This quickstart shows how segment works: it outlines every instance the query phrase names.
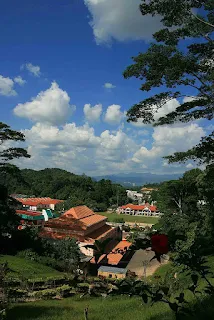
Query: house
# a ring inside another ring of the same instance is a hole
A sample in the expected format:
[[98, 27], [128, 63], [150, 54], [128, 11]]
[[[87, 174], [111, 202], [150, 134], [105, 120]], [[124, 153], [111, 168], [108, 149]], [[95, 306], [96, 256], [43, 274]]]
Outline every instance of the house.
[[16, 213], [20, 218], [21, 219], [20, 229], [22, 229], [21, 227], [30, 226], [43, 226], [45, 222], [54, 217], [54, 215], [50, 209], [43, 209], [41, 213], [41, 211], [23, 210], [16, 210]]
[[103, 241], [108, 238], [115, 239], [121, 236], [119, 228], [114, 228], [108, 225], [107, 224], [107, 217], [100, 215], [96, 214], [90, 209], [86, 206], [77, 206], [79, 207], [74, 207], [67, 211], [60, 217], [55, 219], [49, 220], [45, 223], [44, 227], [40, 234], [41, 238], [42, 237], [53, 239], [59, 239], [74, 238], [78, 241], [81, 252], [87, 256], [93, 257], [94, 253], [93, 249], [87, 247], [88, 244], [93, 244], [96, 240]]
[[126, 190], [127, 196], [129, 198], [136, 201], [137, 199], [138, 203], [142, 202], [143, 196], [143, 194], [141, 193], [136, 192], [138, 191]]
[[152, 192], [154, 191], [158, 191], [158, 189], [156, 188], [151, 188], [143, 187], [141, 190], [141, 192], [143, 196], [143, 198], [145, 198], [150, 199], [151, 197]]
[[143, 204], [145, 205], [139, 205], [129, 204], [122, 206], [117, 209], [118, 214], [139, 215], [148, 216], [159, 216], [160, 214], [159, 210], [158, 210], [157, 206], [147, 203]]
[[121, 268], [105, 266], [101, 266], [98, 270], [98, 276], [101, 276], [107, 278], [124, 279], [126, 277], [127, 271], [125, 268]]
[[16, 197], [15, 199], [21, 203], [23, 207], [33, 211], [36, 211], [40, 209], [48, 209], [55, 210], [56, 203], [57, 204], [64, 202], [62, 201], [64, 200], [52, 199], [48, 197], [36, 198], [20, 198]]

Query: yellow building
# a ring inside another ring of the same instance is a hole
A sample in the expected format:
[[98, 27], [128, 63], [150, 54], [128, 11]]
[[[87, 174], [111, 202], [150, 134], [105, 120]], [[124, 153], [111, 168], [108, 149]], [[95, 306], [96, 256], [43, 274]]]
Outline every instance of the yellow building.
[[98, 270], [98, 276], [101, 276], [106, 278], [110, 278], [121, 279], [125, 278], [127, 273], [127, 269], [114, 267], [106, 266], [101, 266]]

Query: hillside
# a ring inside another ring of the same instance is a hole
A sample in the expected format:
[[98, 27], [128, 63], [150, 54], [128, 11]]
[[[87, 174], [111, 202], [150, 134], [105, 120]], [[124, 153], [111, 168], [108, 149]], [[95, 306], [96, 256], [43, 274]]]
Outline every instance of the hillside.
[[18, 175], [14, 176], [8, 175], [6, 181], [10, 194], [22, 194], [30, 196], [33, 195], [39, 197], [44, 197], [46, 196], [59, 199], [66, 200], [65, 205], [65, 209], [70, 207], [84, 204], [96, 211], [106, 211], [109, 206], [118, 204], [121, 205], [125, 203], [127, 199], [125, 188], [117, 184], [113, 184], [110, 180], [102, 180], [98, 182], [85, 175], [78, 175], [59, 169], [46, 169], [38, 171], [29, 169], [25, 169], [20, 171]]

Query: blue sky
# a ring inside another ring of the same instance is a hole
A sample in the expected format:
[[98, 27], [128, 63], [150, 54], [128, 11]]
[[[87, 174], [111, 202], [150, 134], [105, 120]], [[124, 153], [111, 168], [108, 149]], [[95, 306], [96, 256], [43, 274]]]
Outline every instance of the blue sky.
[[[204, 123], [193, 123], [186, 125], [176, 125], [172, 127], [162, 127], [154, 129], [150, 126], [127, 124], [125, 113], [133, 104], [150, 95], [139, 90], [140, 83], [137, 79], [123, 80], [122, 72], [131, 62], [131, 58], [147, 48], [152, 39], [152, 33], [160, 27], [160, 21], [156, 18], [142, 17], [138, 9], [140, 1], [114, 0], [21, 0], [18, 5], [16, 0], [8, 0], [1, 3], [0, 18], [0, 41], [1, 45], [0, 56], [0, 108], [1, 120], [18, 130], [22, 130], [26, 136], [25, 146], [31, 155], [31, 159], [18, 161], [19, 166], [39, 169], [50, 167], [59, 167], [77, 173], [85, 173], [93, 175], [127, 172], [150, 172], [162, 174], [166, 172], [181, 172], [193, 167], [191, 163], [170, 166], [162, 159], [163, 155], [178, 151], [182, 151], [196, 144], [206, 132]], [[179, 101], [173, 101], [158, 114], [162, 115], [175, 108]], [[185, 149], [183, 141], [189, 136]]]

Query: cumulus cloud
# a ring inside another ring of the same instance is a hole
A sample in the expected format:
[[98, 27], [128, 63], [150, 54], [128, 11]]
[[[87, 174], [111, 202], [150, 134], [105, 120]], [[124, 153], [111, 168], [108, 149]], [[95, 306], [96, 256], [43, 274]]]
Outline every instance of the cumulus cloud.
[[14, 87], [14, 81], [8, 77], [3, 77], [1, 74], [0, 76], [0, 95], [7, 96], [13, 96], [17, 95], [17, 94], [13, 87]]
[[106, 89], [110, 89], [109, 90], [116, 88], [116, 86], [111, 83], [105, 83], [103, 87]]
[[25, 63], [27, 64], [23, 64], [21, 67], [21, 70], [25, 69], [29, 71], [32, 75], [36, 77], [40, 77], [41, 75], [40, 66], [34, 65], [31, 63]]
[[45, 91], [41, 91], [35, 98], [32, 98], [32, 101], [17, 105], [14, 110], [15, 115], [29, 119], [36, 122], [45, 122], [50, 124], [57, 125], [63, 124], [71, 113], [75, 110], [75, 106], [70, 106], [70, 98], [67, 93], [67, 92], [60, 89], [57, 83], [53, 82], [50, 88]]
[[26, 79], [25, 81], [21, 76], [18, 76], [14, 78], [14, 82], [20, 85], [21, 86], [22, 86], [26, 83]]
[[107, 108], [107, 110], [104, 119], [105, 122], [111, 125], [116, 125], [120, 123], [123, 119], [125, 115], [120, 109], [121, 109], [121, 106], [119, 105], [112, 105]]
[[55, 148], [55, 150], [68, 150], [72, 146], [81, 147], [85, 147], [89, 148], [94, 147], [98, 145], [100, 140], [99, 137], [95, 137], [94, 129], [90, 127], [86, 124], [83, 126], [78, 127], [75, 123], [71, 123], [65, 124], [60, 130], [58, 127], [47, 124], [41, 123], [37, 123], [30, 129], [24, 131], [26, 138], [30, 143], [34, 145], [39, 145], [43, 149]]
[[90, 24], [93, 29], [94, 36], [97, 44], [103, 44], [101, 43], [109, 44], [114, 39], [119, 41], [136, 40], [150, 40], [153, 33], [160, 29], [161, 26], [160, 17], [142, 16], [139, 7], [141, 0], [95, 0], [84, 0], [85, 4], [90, 12], [91, 16]]
[[[159, 118], [163, 117], [172, 112], [176, 110], [176, 109], [180, 104], [178, 100], [177, 99], [173, 99], [169, 101], [160, 108], [158, 109], [155, 105], [153, 106], [154, 114], [154, 122], [158, 120]], [[136, 127], [141, 127], [150, 126], [153, 124], [149, 124], [149, 125], [142, 122], [142, 119], [139, 118], [137, 122], [131, 122], [132, 125]]]
[[164, 126], [156, 127], [152, 136], [153, 140], [152, 146], [150, 149], [143, 146], [133, 155], [133, 161], [137, 163], [141, 162], [151, 167], [160, 166], [160, 162], [163, 156], [169, 155], [175, 152], [180, 152], [185, 151], [189, 149], [198, 143], [203, 135], [204, 135], [204, 131], [202, 127], [195, 123], [193, 123], [186, 125], [182, 125]]
[[100, 117], [102, 113], [102, 105], [100, 104], [98, 104], [93, 107], [92, 108], [91, 104], [85, 104], [83, 109], [86, 120], [90, 122], [96, 122], [100, 120]]

